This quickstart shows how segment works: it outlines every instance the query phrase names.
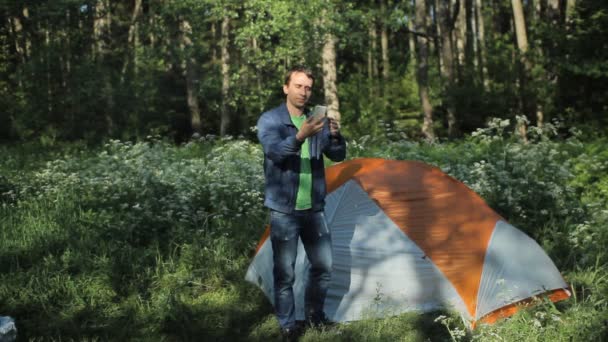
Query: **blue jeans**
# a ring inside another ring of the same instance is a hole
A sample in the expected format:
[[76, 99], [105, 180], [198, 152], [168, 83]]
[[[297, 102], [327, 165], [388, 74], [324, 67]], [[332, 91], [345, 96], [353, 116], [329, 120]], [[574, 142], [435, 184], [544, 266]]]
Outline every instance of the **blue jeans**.
[[295, 278], [294, 267], [297, 255], [298, 239], [301, 238], [309, 261], [311, 265], [308, 283], [306, 284], [305, 299], [305, 308], [306, 318], [314, 321], [324, 316], [323, 309], [324, 303], [331, 277], [332, 263], [332, 255], [331, 236], [323, 211], [315, 212], [311, 210], [296, 211], [292, 214], [287, 214], [272, 210], [270, 221], [274, 266], [273, 271], [274, 279], [275, 309], [281, 328], [290, 328], [295, 326], [295, 307], [293, 289]]

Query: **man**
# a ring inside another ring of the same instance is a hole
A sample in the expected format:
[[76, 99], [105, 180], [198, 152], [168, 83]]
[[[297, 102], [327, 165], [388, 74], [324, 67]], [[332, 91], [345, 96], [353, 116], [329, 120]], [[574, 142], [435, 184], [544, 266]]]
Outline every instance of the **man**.
[[307, 322], [314, 326], [325, 323], [326, 319], [323, 309], [324, 302], [331, 276], [332, 262], [331, 236], [323, 213], [326, 188], [323, 155], [334, 161], [343, 161], [346, 154], [345, 141], [339, 131], [339, 126], [336, 121], [325, 118], [316, 118], [305, 112], [305, 106], [311, 96], [314, 78], [310, 70], [303, 67], [294, 67], [287, 73], [283, 87], [287, 100], [280, 106], [262, 114], [257, 123], [258, 137], [264, 149], [265, 195], [264, 205], [270, 209], [270, 226], [274, 265], [273, 271], [274, 283], [275, 310], [283, 333], [287, 335], [297, 334], [293, 288], [295, 279], [294, 268], [299, 237], [302, 241], [311, 267], [305, 295], [305, 309]]

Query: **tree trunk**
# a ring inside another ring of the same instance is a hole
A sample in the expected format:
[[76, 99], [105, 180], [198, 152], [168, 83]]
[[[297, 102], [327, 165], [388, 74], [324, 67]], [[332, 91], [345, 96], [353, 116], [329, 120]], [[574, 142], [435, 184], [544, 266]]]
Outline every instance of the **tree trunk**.
[[371, 79], [375, 79], [378, 75], [378, 66], [376, 57], [377, 53], [377, 41], [376, 22], [373, 17], [369, 25], [369, 39], [368, 62], [368, 77]]
[[[98, 0], [95, 5], [94, 24], [94, 54], [95, 60], [101, 71], [105, 65], [108, 51], [108, 46], [107, 42], [109, 39], [111, 27], [111, 13], [109, 5], [109, 0]], [[106, 132], [111, 136], [114, 134], [115, 125], [113, 116], [114, 104], [114, 91], [111, 77], [108, 72], [102, 72], [103, 96], [105, 97], [106, 107], [102, 109], [106, 127]]]
[[434, 19], [433, 26], [434, 26], [436, 35], [435, 38], [437, 50], [436, 49], [440, 75], [445, 79], [442, 81], [447, 81], [446, 75], [445, 64], [444, 66], [445, 61], [442, 56], [444, 47], [444, 43], [443, 41], [445, 29], [441, 22], [443, 18], [440, 18], [442, 9], [439, 7], [445, 5], [445, 2], [440, 4], [437, 0], [432, 0], [433, 6], [433, 11], [432, 15]]
[[192, 34], [192, 29], [190, 23], [184, 19], [180, 19], [180, 28], [181, 42], [180, 46], [182, 51], [182, 65], [184, 72], [186, 81], [187, 103], [190, 113], [190, 121], [192, 131], [200, 134], [202, 130], [201, 116], [198, 99], [198, 75], [195, 68], [195, 62], [192, 53], [193, 45], [190, 37]]
[[[30, 57], [31, 55], [32, 49], [32, 45], [30, 37], [28, 32], [24, 32], [23, 38], [24, 40], [24, 52], [26, 59]], [[29, 9], [28, 8], [24, 6], [22, 11], [23, 19], [26, 22], [30, 21]]]
[[44, 46], [45, 50], [44, 57], [44, 61], [46, 76], [46, 84], [47, 88], [46, 92], [47, 96], [46, 103], [47, 101], [47, 112], [49, 117], [53, 117], [53, 103], [54, 99], [53, 94], [53, 88], [51, 70], [51, 48], [52, 50], [51, 41], [50, 24], [48, 18], [45, 22], [44, 33]]
[[428, 16], [426, 0], [415, 0], [415, 31], [426, 36], [418, 35], [416, 37], [417, 65], [417, 79], [419, 91], [419, 95], [422, 107], [424, 118], [422, 128], [422, 132], [427, 140], [431, 141], [435, 138], [433, 126], [432, 107], [429, 97], [428, 80], [428, 36], [425, 35], [428, 33], [427, 26], [427, 16]]
[[477, 31], [478, 51], [479, 67], [480, 77], [482, 81], [483, 86], [486, 91], [489, 89], [488, 72], [486, 62], [485, 34], [485, 29], [483, 12], [482, 8], [482, 0], [475, 0], [475, 11]]
[[455, 10], [457, 10], [454, 31], [454, 41], [456, 42], [455, 47], [456, 63], [458, 74], [458, 80], [462, 82], [464, 75], [465, 56], [466, 40], [466, 28], [467, 26], [465, 2], [467, 0], [456, 0], [456, 5]]
[[[256, 89], [260, 95], [263, 91], [262, 78], [259, 68], [255, 68], [256, 88]], [[261, 54], [260, 48], [259, 48], [257, 39], [256, 37], [252, 37], [251, 39], [252, 49], [254, 56], [259, 57]]]
[[465, 58], [466, 62], [467, 74], [472, 75], [474, 70], [477, 66], [475, 57], [477, 52], [476, 39], [476, 29], [474, 13], [473, 0], [465, 0], [466, 26], [466, 35]]
[[157, 17], [156, 7], [154, 6], [150, 3], [148, 3], [148, 29], [149, 48], [152, 50], [155, 48], [157, 40], [158, 40], [155, 33], [153, 28], [156, 27], [156, 23]]
[[221, 32], [221, 61], [222, 83], [222, 106], [220, 130], [220, 135], [225, 136], [228, 132], [231, 123], [230, 102], [230, 57], [228, 48], [229, 44], [229, 36], [230, 18], [226, 16], [222, 19]]
[[[29, 58], [28, 54], [29, 50], [28, 47], [30, 43], [26, 31], [24, 30], [23, 21], [28, 19], [29, 15], [27, 8], [23, 8], [21, 14], [17, 14], [13, 16], [9, 17], [9, 29], [11, 33], [13, 40], [14, 47], [20, 64], [23, 65], [26, 63]], [[23, 89], [23, 77], [19, 74], [16, 78], [18, 87], [19, 89]]]
[[388, 36], [386, 20], [387, 20], [388, 13], [386, 9], [386, 0], [381, 0], [382, 25], [381, 26], [381, 41], [382, 63], [382, 75], [384, 80], [387, 80], [389, 76], [390, 66], [389, 56], [388, 49]]
[[561, 21], [560, 0], [548, 0], [547, 3], [547, 14], [548, 18], [552, 25], [558, 25]]
[[[132, 55], [133, 71], [136, 77], [138, 72], [139, 56], [139, 25], [138, 21], [142, 14], [142, 0], [134, 0], [134, 7], [128, 32], [128, 43], [132, 50], [130, 54], [127, 49], [127, 56]], [[124, 82], [129, 63], [131, 63], [129, 57], [127, 57], [124, 62], [121, 74], [121, 78]]]
[[71, 35], [69, 31], [71, 27], [71, 18], [70, 11], [69, 9], [65, 11], [66, 27], [64, 33], [64, 38], [63, 40], [65, 44], [64, 53], [65, 53], [64, 68], [65, 73], [61, 73], [65, 76], [62, 81], [67, 94], [70, 94], [69, 84], [67, 80], [67, 76], [71, 74], [72, 62], [71, 49], [72, 51], [71, 42]]
[[448, 133], [449, 137], [454, 137], [458, 131], [456, 115], [450, 91], [454, 84], [454, 60], [452, 33], [453, 29], [452, 14], [450, 8], [450, 3], [447, 1], [438, 0], [438, 14], [439, 30], [441, 34], [441, 51], [440, 56], [442, 63], [442, 68], [441, 73], [444, 80], [444, 105], [447, 113], [448, 129]]
[[[529, 97], [527, 90], [528, 80], [532, 66], [527, 56], [528, 48], [528, 42], [526, 30], [524, 14], [521, 0], [512, 0], [513, 17], [515, 27], [516, 39], [520, 56], [520, 60], [523, 67], [520, 78], [520, 87], [522, 111], [529, 119], [534, 115], [530, 111], [536, 111], [537, 119], [541, 121], [536, 123], [542, 127], [542, 111], [535, 104], [535, 100]], [[524, 123], [520, 129], [523, 141], [527, 141], [527, 130]]]
[[441, 58], [442, 49], [442, 45], [440, 41], [442, 32], [441, 28], [439, 24], [438, 14], [439, 10], [438, 9], [437, 0], [428, 0], [427, 6], [430, 6], [430, 17], [431, 23], [427, 23], [427, 26], [432, 37], [430, 41], [432, 45], [430, 49], [436, 58], [435, 59], [437, 63], [437, 68], [442, 76], [444, 73], [443, 67], [443, 62]]
[[[416, 37], [414, 34], [409, 34], [408, 37], [410, 59], [413, 63], [416, 59], [416, 45], [415, 41]], [[415, 28], [414, 27], [414, 21], [410, 19], [408, 19], [407, 24], [409, 33], [410, 32], [414, 32]]]
[[10, 18], [9, 18], [11, 29], [13, 33], [15, 50], [19, 57], [19, 61], [24, 65], [29, 58], [31, 50], [31, 42], [29, 38], [29, 34], [24, 30], [24, 26], [23, 22], [29, 21], [29, 11], [27, 7], [23, 7], [20, 15], [16, 15]]
[[322, 62], [323, 76], [325, 100], [328, 107], [328, 117], [332, 118], [339, 122], [341, 118], [339, 107], [339, 101], [337, 89], [336, 55], [335, 44], [336, 46], [336, 36], [332, 33], [327, 33], [325, 36], [322, 52]]
[[103, 56], [107, 50], [107, 42], [110, 29], [111, 25], [111, 15], [109, 5], [109, 0], [98, 0], [95, 5], [94, 24], [94, 55], [99, 59], [103, 59]]
[[[213, 45], [211, 49], [211, 60], [213, 65], [217, 65], [218, 57], [217, 49], [216, 48], [217, 44], [213, 43]], [[211, 24], [211, 33], [212, 41], [215, 42], [217, 41], [216, 37], [217, 37], [216, 23], [214, 20]]]
[[515, 27], [516, 39], [519, 51], [524, 55], [525, 60], [525, 55], [528, 51], [528, 42], [525, 23], [524, 15], [521, 0], [512, 0], [513, 15]]
[[[65, 21], [64, 28], [62, 32], [63, 38], [59, 40], [64, 44], [63, 52], [60, 56], [60, 60], [62, 79], [62, 86], [65, 95], [60, 97], [63, 104], [68, 103], [71, 105], [74, 101], [72, 93], [72, 88], [73, 88], [71, 80], [72, 64], [72, 40], [71, 36], [72, 22], [72, 17], [70, 9], [65, 9]], [[72, 130], [70, 133], [71, 136], [77, 136], [81, 133], [73, 130], [76, 125], [76, 113], [73, 109], [66, 112], [68, 116], [66, 120], [69, 126]]]
[[141, 16], [143, 11], [142, 4], [142, 0], [134, 0], [134, 7], [129, 28], [128, 37], [128, 42], [134, 46], [134, 48], [138, 48], [139, 37], [138, 32], [139, 34], [139, 19]]
[[575, 11], [576, 4], [576, 0], [566, 0], [566, 11], [565, 15], [566, 23], [570, 23], [570, 22]]

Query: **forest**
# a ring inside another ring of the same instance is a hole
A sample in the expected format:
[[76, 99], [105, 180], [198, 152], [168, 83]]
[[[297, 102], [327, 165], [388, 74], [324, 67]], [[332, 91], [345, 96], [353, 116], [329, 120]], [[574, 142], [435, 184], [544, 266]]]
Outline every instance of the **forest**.
[[460, 181], [482, 197], [492, 209], [537, 242], [561, 272], [573, 296], [556, 304], [544, 299], [495, 324], [471, 328], [453, 311], [410, 313], [358, 321], [317, 330], [307, 329], [301, 341], [608, 341], [608, 134], [608, 2], [593, 0], [302, 0], [0, 0], [0, 276], [0, 315], [15, 318], [19, 340], [240, 340], [267, 341], [281, 338], [272, 307], [260, 289], [243, 280], [267, 219], [267, 208], [263, 208], [263, 152], [255, 134], [260, 114], [286, 101], [282, 89], [287, 69], [298, 64], [310, 67], [315, 75], [311, 105], [327, 104], [330, 116], [340, 118], [342, 132], [347, 142], [347, 159], [370, 157], [427, 162]]
[[255, 0], [241, 1], [184, 0], [84, 1], [66, 0], [44, 1], [3, 1], [1, 6], [0, 99], [2, 106], [0, 137], [3, 141], [85, 141], [94, 143], [109, 138], [136, 140], [153, 134], [170, 137], [177, 142], [187, 141], [193, 133], [252, 137], [251, 130], [260, 114], [283, 100], [281, 87], [286, 69], [296, 64], [309, 65], [317, 75], [313, 103], [324, 103], [343, 117], [345, 131], [354, 137], [367, 133], [379, 134], [386, 124], [414, 139], [458, 138], [482, 126], [491, 118], [511, 119], [522, 131], [558, 120], [569, 126], [605, 127], [608, 65], [606, 4], [602, 1], [564, 0], [361, 1], [355, 2], [320, 0], [300, 2]]

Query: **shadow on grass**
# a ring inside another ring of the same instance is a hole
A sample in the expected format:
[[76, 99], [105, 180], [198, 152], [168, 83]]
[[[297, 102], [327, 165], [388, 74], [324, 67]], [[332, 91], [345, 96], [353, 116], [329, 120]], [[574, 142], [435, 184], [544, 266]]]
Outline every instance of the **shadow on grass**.
[[[372, 319], [335, 324], [331, 326], [314, 329], [310, 328], [306, 330], [300, 341], [332, 341], [446, 341], [450, 341], [451, 337], [445, 326], [434, 320], [441, 315], [449, 315], [445, 312], [417, 313], [413, 312], [397, 316], [378, 319]], [[241, 340], [258, 341], [273, 341], [280, 337], [278, 327], [275, 317], [271, 316], [262, 317], [258, 324], [253, 327], [248, 336], [240, 336]]]

